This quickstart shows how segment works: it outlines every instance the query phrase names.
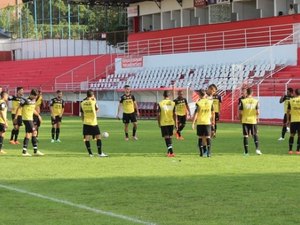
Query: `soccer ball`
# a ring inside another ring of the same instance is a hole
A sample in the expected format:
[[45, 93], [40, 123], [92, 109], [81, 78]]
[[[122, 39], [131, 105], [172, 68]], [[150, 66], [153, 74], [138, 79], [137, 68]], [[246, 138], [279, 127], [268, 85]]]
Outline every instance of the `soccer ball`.
[[103, 138], [108, 138], [109, 137], [109, 133], [107, 132], [103, 132], [102, 135]]

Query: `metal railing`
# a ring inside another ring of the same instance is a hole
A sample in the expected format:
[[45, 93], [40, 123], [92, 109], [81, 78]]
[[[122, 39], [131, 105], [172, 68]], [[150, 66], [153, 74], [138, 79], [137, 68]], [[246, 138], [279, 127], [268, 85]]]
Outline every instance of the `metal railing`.
[[117, 49], [121, 49], [125, 51], [127, 55], [133, 54], [140, 55], [155, 55], [179, 53], [219, 50], [255, 47], [270, 46], [285, 38], [293, 33], [294, 24], [284, 24], [282, 25], [266, 26], [260, 27], [240, 29], [195, 34], [152, 39], [132, 41], [125, 43], [119, 43]]
[[[180, 36], [167, 38], [153, 39], [137, 42], [130, 42], [123, 45], [118, 45], [118, 49], [121, 49], [127, 51], [126, 55], [122, 50], [122, 54], [117, 54], [117, 57], [128, 58], [144, 55], [150, 55], [154, 53], [153, 49], [156, 47], [150, 47], [150, 43], [154, 43], [154, 45], [164, 46], [165, 50], [169, 47], [170, 53], [186, 52], [215, 50], [232, 49], [234, 45], [237, 48], [256, 47], [263, 46], [270, 46], [237, 66], [237, 68], [241, 68], [250, 63], [255, 61], [254, 65], [259, 61], [259, 57], [268, 54], [270, 55], [269, 60], [269, 64], [274, 64], [275, 57], [272, 54], [272, 48], [275, 46], [294, 43], [294, 35], [299, 33], [293, 33], [293, 24], [285, 24], [283, 25], [269, 26], [226, 31], [222, 32], [216, 32], [193, 35]], [[92, 76], [87, 76], [86, 82], [88, 82], [107, 75], [113, 72], [116, 63], [111, 63], [106, 67], [105, 72], [96, 73]], [[73, 87], [72, 83], [76, 83], [72, 77], [74, 77], [74, 70], [68, 72], [71, 79], [68, 86], [68, 82], [64, 82], [64, 87]], [[281, 66], [277, 66], [270, 74], [274, 74], [286, 66], [282, 63]], [[241, 85], [245, 85], [245, 81], [241, 84], [237, 84], [232, 88], [240, 88]], [[161, 48], [160, 48], [159, 54], [169, 53]], [[134, 51], [133, 44], [138, 44], [139, 48]], [[57, 79], [66, 74], [64, 74], [56, 78], [55, 85], [57, 88]], [[202, 42], [200, 37], [204, 37], [206, 41]], [[237, 69], [236, 76], [238, 76], [240, 71]], [[140, 43], [147, 42], [146, 46]], [[168, 45], [170, 38], [171, 40], [171, 45]], [[80, 87], [80, 85], [75, 85], [76, 87]], [[204, 46], [204, 49], [199, 47]], [[220, 40], [217, 38], [222, 37]], [[247, 80], [248, 83], [251, 80]]]

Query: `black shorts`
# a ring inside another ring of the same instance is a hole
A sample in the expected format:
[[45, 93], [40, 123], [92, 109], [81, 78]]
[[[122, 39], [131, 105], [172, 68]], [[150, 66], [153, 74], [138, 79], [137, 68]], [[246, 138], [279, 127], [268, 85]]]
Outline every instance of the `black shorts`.
[[136, 115], [135, 113], [129, 113], [131, 114], [123, 113], [123, 119], [122, 117], [123, 123], [127, 124], [125, 123], [128, 123], [133, 122], [131, 123], [137, 122]]
[[179, 125], [180, 124], [185, 125], [186, 123], [186, 115], [183, 116], [177, 115], [177, 120]]
[[88, 135], [92, 135], [90, 136], [96, 135], [100, 135], [100, 130], [98, 125], [94, 126], [83, 124], [83, 128], [82, 130], [83, 136]]
[[15, 114], [11, 114], [12, 119], [14, 127], [15, 125], [22, 126], [22, 116], [21, 115], [17, 116], [17, 119], [15, 123], [14, 117], [15, 119]]
[[219, 118], [219, 113], [217, 112], [215, 112], [215, 121], [219, 121], [220, 117]]
[[174, 125], [170, 125], [166, 126], [161, 126], [161, 131], [162, 137], [168, 136], [172, 136], [173, 135]]
[[61, 123], [62, 119], [62, 117], [58, 116], [53, 117], [55, 118], [51, 117], [51, 124], [53, 125], [59, 123]]
[[[284, 125], [286, 122], [287, 124], [287, 114], [285, 112], [283, 120]], [[291, 114], [289, 117], [289, 122], [291, 118]]]
[[28, 133], [34, 133], [32, 132], [36, 130], [35, 129], [34, 126], [33, 121], [29, 120], [23, 120], [23, 122], [25, 126], [25, 132]]
[[244, 135], [256, 135], [257, 133], [257, 124], [242, 124], [243, 134]]
[[6, 132], [6, 128], [5, 124], [0, 123], [0, 131], [1, 133], [5, 133]]
[[197, 135], [200, 136], [204, 136], [206, 137], [211, 136], [211, 127], [213, 126], [209, 125], [197, 125]]
[[37, 115], [33, 115], [33, 124], [38, 127], [40, 127], [41, 123], [38, 116]]
[[290, 127], [290, 133], [293, 134], [300, 133], [300, 122], [291, 122]]

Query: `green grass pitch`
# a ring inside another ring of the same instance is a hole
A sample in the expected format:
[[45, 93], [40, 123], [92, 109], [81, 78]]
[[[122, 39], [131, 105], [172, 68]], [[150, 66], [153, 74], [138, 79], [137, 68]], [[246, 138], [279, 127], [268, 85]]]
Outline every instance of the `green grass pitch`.
[[[0, 225], [82, 225], [122, 225], [141, 224], [174, 225], [288, 225], [299, 224], [300, 184], [300, 155], [288, 155], [288, 134], [284, 142], [277, 141], [281, 131], [281, 127], [271, 126], [259, 126], [261, 156], [255, 155], [253, 142], [250, 138], [250, 157], [244, 157], [240, 124], [219, 124], [217, 138], [212, 141], [213, 158], [199, 158], [198, 153], [196, 136], [189, 122], [183, 133], [185, 141], [172, 140], [176, 158], [165, 158], [165, 145], [156, 121], [139, 121], [138, 134], [140, 140], [125, 142], [123, 136], [123, 124], [120, 120], [99, 119], [100, 130], [109, 132], [110, 137], [103, 141], [103, 149], [110, 157], [106, 158], [88, 157], [82, 138], [81, 118], [73, 117], [64, 117], [61, 136], [62, 143], [50, 143], [50, 125], [49, 116], [44, 116], [44, 121], [40, 130], [39, 149], [47, 155], [43, 157], [22, 158], [21, 153], [21, 146], [13, 146], [8, 143], [11, 127], [7, 131], [4, 149], [9, 154], [0, 156]], [[113, 215], [107, 215], [83, 208], [77, 205], [113, 213]], [[29, 192], [64, 201], [58, 202], [28, 194]], [[27, 193], [21, 193], [4, 187], [21, 189]], [[24, 126], [20, 133], [20, 141], [24, 136]], [[92, 142], [93, 150], [96, 154], [96, 143]], [[122, 214], [125, 218], [113, 217]], [[71, 201], [75, 206], [65, 204]], [[32, 153], [31, 144], [28, 152]]]

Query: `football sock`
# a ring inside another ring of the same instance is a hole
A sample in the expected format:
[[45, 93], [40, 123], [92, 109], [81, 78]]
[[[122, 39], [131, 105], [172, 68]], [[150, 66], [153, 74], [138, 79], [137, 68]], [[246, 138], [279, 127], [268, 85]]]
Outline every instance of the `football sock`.
[[292, 151], [292, 149], [294, 141], [294, 137], [290, 136], [289, 141], [289, 151]]
[[206, 138], [207, 148], [207, 156], [209, 157], [211, 153], [211, 139], [210, 138]]
[[56, 140], [60, 139], [59, 138], [60, 132], [60, 128], [56, 128], [56, 133], [55, 131], [56, 135]]
[[51, 132], [52, 139], [54, 139], [55, 133], [55, 128], [53, 128], [52, 127]]
[[217, 129], [217, 125], [216, 122], [214, 128], [216, 134]]
[[298, 137], [297, 142], [297, 151], [299, 151], [300, 149], [300, 137]]
[[4, 139], [1, 135], [0, 138], [0, 150], [2, 149], [3, 143], [3, 139]]
[[89, 155], [93, 155], [93, 154], [91, 150], [90, 141], [85, 141], [85, 143], [87, 150], [89, 154]]
[[18, 140], [19, 130], [20, 129], [16, 130], [15, 131], [15, 136], [14, 141], [17, 141]]
[[171, 138], [165, 138], [165, 140], [167, 148], [168, 153], [172, 154], [173, 152], [172, 146], [172, 142]]
[[10, 139], [11, 141], [14, 140], [15, 133], [15, 129], [14, 128], [11, 132], [11, 138]]
[[205, 145], [203, 145], [203, 154], [207, 154], [207, 146]]
[[102, 143], [101, 139], [97, 139], [97, 144], [98, 154], [102, 154]]
[[282, 129], [282, 133], [281, 137], [284, 138], [287, 131], [287, 127], [285, 126], [283, 126]]
[[186, 124], [181, 124], [181, 126], [179, 128], [180, 132], [181, 131], [184, 129], [185, 125]]
[[125, 132], [125, 137], [128, 138], [128, 132]]
[[29, 144], [29, 139], [25, 137], [23, 141], [23, 153], [26, 153], [27, 152], [28, 142]]
[[177, 132], [176, 132], [179, 137], [181, 137], [181, 133], [179, 129], [178, 128]]
[[259, 147], [259, 143], [258, 136], [257, 135], [253, 135], [255, 146], [257, 150]]
[[36, 153], [38, 149], [37, 142], [37, 138], [34, 136], [32, 136], [31, 142], [32, 142], [34, 153]]
[[203, 149], [202, 138], [199, 138], [198, 140], [198, 144], [200, 155], [201, 156], [203, 156]]
[[134, 138], [136, 135], [137, 127], [133, 127], [133, 133], [132, 134]]
[[243, 140], [244, 146], [244, 150], [245, 154], [248, 154], [248, 137], [244, 137], [244, 142]]

